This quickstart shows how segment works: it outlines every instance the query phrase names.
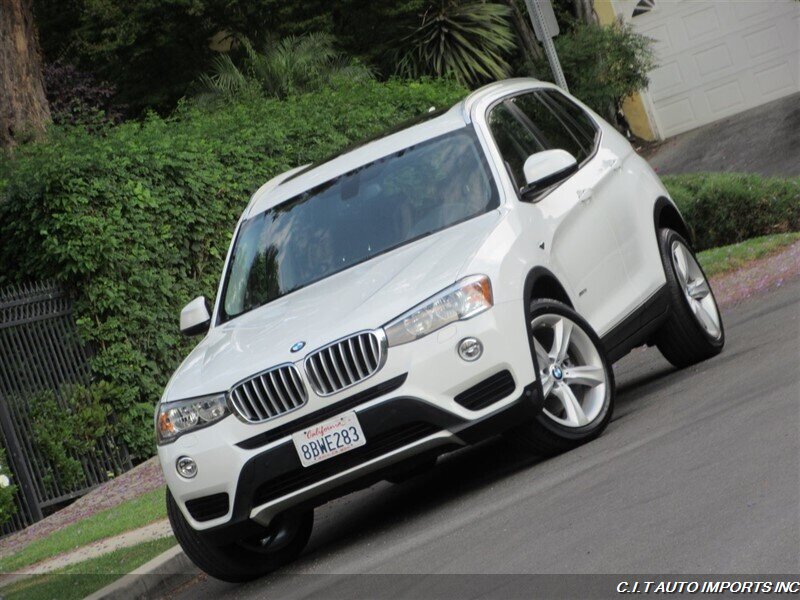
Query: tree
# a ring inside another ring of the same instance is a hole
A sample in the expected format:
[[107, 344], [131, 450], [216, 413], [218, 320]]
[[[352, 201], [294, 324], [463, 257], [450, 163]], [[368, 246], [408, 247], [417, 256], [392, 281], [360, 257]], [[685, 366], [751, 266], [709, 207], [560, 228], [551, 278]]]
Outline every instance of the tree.
[[36, 26], [29, 0], [0, 0], [0, 146], [11, 146], [16, 136], [27, 131], [41, 133], [50, 120], [50, 110], [46, 99], [43, 81], [41, 51], [39, 46]]
[[213, 62], [211, 73], [202, 75], [199, 82], [204, 91], [216, 96], [233, 97], [247, 93], [251, 90], [259, 90], [270, 96], [282, 99], [295, 94], [314, 91], [338, 79], [354, 81], [372, 79], [372, 73], [368, 68], [351, 60], [336, 48], [334, 37], [325, 33], [311, 33], [303, 36], [290, 36], [279, 41], [268, 44], [263, 53], [257, 52], [246, 37], [239, 35], [235, 42], [242, 47], [244, 54], [240, 67], [229, 53], [219, 55]]
[[504, 0], [511, 12], [511, 16], [517, 36], [519, 47], [527, 61], [527, 69], [532, 70], [533, 64], [544, 59], [544, 52], [536, 39], [529, 16], [525, 5], [518, 0]]
[[463, 85], [474, 85], [506, 77], [510, 74], [511, 68], [505, 57], [515, 48], [515, 38], [511, 22], [511, 11], [507, 5], [488, 2], [472, 1], [440, 0], [428, 7], [421, 17], [421, 22], [412, 32], [397, 42], [397, 72], [403, 76], [413, 78], [427, 75], [437, 77], [452, 76]]
[[331, 33], [331, 9], [324, 0], [305, 0], [301, 3], [291, 0], [37, 0], [33, 0], [44, 53], [48, 62], [59, 60], [114, 86], [117, 91], [113, 104], [125, 106], [128, 115], [135, 116], [149, 109], [169, 112], [210, 64], [216, 55], [211, 47], [213, 39], [225, 34], [246, 36], [260, 50], [269, 40], [318, 31]]

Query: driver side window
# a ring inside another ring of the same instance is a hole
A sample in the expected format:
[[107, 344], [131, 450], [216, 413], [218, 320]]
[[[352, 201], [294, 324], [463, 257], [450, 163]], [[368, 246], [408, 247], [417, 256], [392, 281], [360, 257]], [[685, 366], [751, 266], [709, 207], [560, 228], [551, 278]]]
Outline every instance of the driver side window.
[[[506, 165], [508, 171], [518, 190], [522, 190], [526, 183], [522, 166], [528, 157], [543, 150], [560, 149], [567, 151], [581, 164], [594, 153], [593, 123], [582, 110], [557, 91], [548, 89], [523, 94], [506, 99], [491, 109], [488, 118], [489, 128]], [[586, 121], [580, 120], [581, 115]]]
[[529, 156], [546, 148], [536, 139], [531, 131], [520, 121], [519, 112], [505, 101], [492, 108], [488, 120], [490, 130], [499, 150], [508, 171], [517, 190], [521, 190], [526, 184], [523, 168], [525, 161]]

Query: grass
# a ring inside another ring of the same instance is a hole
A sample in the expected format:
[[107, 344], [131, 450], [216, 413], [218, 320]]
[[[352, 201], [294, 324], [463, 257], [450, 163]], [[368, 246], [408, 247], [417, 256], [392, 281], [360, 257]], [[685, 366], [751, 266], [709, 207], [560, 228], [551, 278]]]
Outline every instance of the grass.
[[34, 576], [11, 584], [2, 591], [4, 599], [9, 600], [79, 600], [109, 584], [147, 562], [175, 545], [176, 540], [172, 536], [165, 538], [114, 551], [108, 554], [72, 565], [44, 575]]
[[0, 559], [0, 573], [10, 573], [43, 560], [105, 538], [111, 537], [143, 526], [166, 517], [164, 488], [162, 487], [122, 503], [115, 507], [102, 511], [52, 533], [46, 537], [32, 542], [16, 553]]
[[762, 258], [774, 254], [789, 245], [800, 240], [800, 232], [792, 232], [753, 238], [740, 243], [711, 249], [703, 251], [698, 254], [699, 261], [708, 276], [718, 275], [738, 269], [755, 259]]

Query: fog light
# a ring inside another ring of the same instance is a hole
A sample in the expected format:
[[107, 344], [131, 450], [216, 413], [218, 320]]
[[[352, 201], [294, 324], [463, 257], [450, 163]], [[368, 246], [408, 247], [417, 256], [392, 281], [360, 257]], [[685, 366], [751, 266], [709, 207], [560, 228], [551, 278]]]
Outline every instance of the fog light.
[[176, 469], [181, 476], [188, 479], [195, 477], [197, 473], [197, 466], [194, 460], [187, 456], [182, 456], [177, 459], [176, 464]]
[[483, 352], [483, 345], [477, 338], [469, 337], [460, 341], [458, 345], [458, 354], [464, 361], [472, 362], [480, 358]]

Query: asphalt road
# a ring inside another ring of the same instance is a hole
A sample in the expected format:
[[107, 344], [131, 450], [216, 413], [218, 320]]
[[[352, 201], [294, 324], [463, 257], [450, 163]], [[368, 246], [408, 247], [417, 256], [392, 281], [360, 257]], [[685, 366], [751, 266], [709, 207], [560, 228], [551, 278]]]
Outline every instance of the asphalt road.
[[[800, 92], [672, 137], [645, 149], [643, 154], [660, 175], [686, 173], [711, 172], [734, 172], [755, 173], [771, 176], [800, 176], [800, 162], [797, 155], [800, 150]], [[746, 145], [740, 142], [747, 139]]]
[[[463, 450], [440, 461], [434, 471], [398, 486], [382, 483], [318, 509], [315, 530], [308, 550], [290, 569], [239, 587], [210, 579], [197, 581], [175, 594], [182, 598], [302, 598], [404, 596], [385, 592], [385, 584], [412, 591], [407, 597], [423, 597], [429, 583], [470, 582], [470, 578], [423, 578], [419, 574], [800, 573], [800, 280], [753, 299], [725, 313], [728, 342], [722, 355], [693, 368], [676, 371], [653, 349], [635, 351], [616, 366], [618, 390], [615, 418], [601, 439], [548, 461], [530, 460], [498, 440]], [[357, 577], [325, 578], [323, 574], [417, 574], [399, 578]], [[509, 578], [494, 577], [490, 597], [506, 597], [501, 588]], [[459, 597], [485, 597], [466, 588]], [[486, 585], [486, 579], [472, 579], [474, 586]]]

